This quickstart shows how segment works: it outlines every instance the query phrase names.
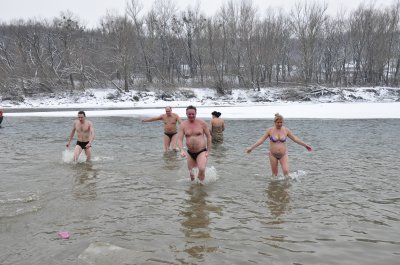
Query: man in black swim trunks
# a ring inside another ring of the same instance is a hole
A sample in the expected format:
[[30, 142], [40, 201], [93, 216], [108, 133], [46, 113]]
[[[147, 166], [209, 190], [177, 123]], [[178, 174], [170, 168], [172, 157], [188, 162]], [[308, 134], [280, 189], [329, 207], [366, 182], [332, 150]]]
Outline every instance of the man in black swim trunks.
[[198, 174], [198, 178], [200, 181], [204, 181], [207, 161], [209, 152], [211, 151], [211, 134], [208, 126], [206, 122], [202, 120], [196, 118], [197, 113], [197, 109], [193, 106], [188, 106], [186, 110], [186, 114], [188, 119], [181, 124], [180, 128], [178, 144], [182, 157], [186, 157], [186, 154], [183, 148], [183, 139], [185, 135], [186, 140], [187, 152], [190, 156], [187, 156], [187, 163], [191, 180], [196, 179], [193, 173], [193, 169], [197, 167], [199, 171]]
[[181, 121], [180, 116], [172, 112], [172, 108], [168, 106], [166, 107], [165, 108], [165, 114], [159, 115], [161, 116], [145, 119], [143, 119], [142, 122], [149, 122], [156, 121], [160, 120], [164, 122], [164, 132], [163, 139], [164, 147], [164, 151], [168, 151], [170, 148], [175, 151], [177, 151], [176, 144], [177, 146], [177, 123], [181, 124]]
[[93, 141], [95, 136], [92, 121], [86, 120], [86, 116], [84, 111], [78, 111], [78, 118], [74, 121], [72, 130], [70, 136], [70, 138], [66, 146], [68, 149], [76, 131], [77, 135], [77, 142], [74, 151], [74, 161], [77, 161], [83, 149], [85, 152], [87, 161], [90, 161], [91, 157], [91, 149]]

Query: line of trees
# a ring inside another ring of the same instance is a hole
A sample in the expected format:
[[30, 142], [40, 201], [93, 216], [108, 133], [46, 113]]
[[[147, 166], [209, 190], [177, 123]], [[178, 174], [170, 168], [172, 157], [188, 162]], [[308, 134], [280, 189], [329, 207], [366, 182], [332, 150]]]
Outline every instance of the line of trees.
[[222, 94], [234, 87], [257, 89], [268, 86], [309, 85], [342, 86], [377, 85], [398, 86], [400, 65], [399, 0], [387, 9], [376, 8], [372, 5], [361, 5], [355, 10], [332, 17], [326, 13], [327, 5], [318, 3], [298, 3], [288, 13], [274, 9], [260, 11], [249, 1], [244, 0], [236, 1], [232, 0], [223, 4], [215, 15], [207, 17], [201, 13], [198, 5], [179, 12], [172, 0], [158, 0], [150, 11], [143, 13], [140, 0], [128, 0], [125, 15], [108, 14], [103, 17], [99, 27], [87, 30], [75, 15], [68, 11], [50, 21], [23, 20], [0, 24], [0, 91], [2, 95], [27, 95], [39, 92], [53, 92], [57, 90], [83, 90], [88, 87], [114, 87], [121, 91], [154, 87], [167, 90], [179, 86], [212, 87]]

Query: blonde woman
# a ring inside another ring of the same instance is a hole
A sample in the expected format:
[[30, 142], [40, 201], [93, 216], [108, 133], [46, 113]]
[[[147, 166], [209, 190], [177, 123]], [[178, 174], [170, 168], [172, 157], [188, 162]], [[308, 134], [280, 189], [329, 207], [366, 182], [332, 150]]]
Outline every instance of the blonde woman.
[[274, 119], [274, 126], [266, 130], [265, 134], [260, 138], [250, 147], [245, 150], [246, 153], [249, 154], [257, 147], [265, 142], [269, 138], [270, 142], [269, 147], [269, 156], [271, 167], [273, 177], [278, 175], [278, 164], [280, 163], [284, 176], [289, 176], [289, 168], [287, 146], [287, 138], [289, 138], [296, 143], [305, 147], [308, 151], [312, 151], [312, 147], [301, 140], [296, 136], [287, 128], [283, 126], [284, 119], [283, 116], [277, 113]]

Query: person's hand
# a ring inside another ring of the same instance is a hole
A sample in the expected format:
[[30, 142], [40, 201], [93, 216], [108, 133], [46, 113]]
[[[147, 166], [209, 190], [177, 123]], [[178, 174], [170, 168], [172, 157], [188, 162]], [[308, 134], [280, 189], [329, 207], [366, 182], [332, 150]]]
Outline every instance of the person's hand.
[[305, 146], [308, 151], [312, 151], [312, 147], [308, 145]]
[[67, 148], [69, 148], [70, 143], [68, 142], [66, 145]]
[[85, 146], [88, 150], [88, 148], [92, 148], [90, 147], [92, 146], [90, 142]]
[[250, 154], [252, 151], [252, 149], [250, 148], [246, 148], [245, 152], [246, 154]]
[[187, 156], [186, 155], [186, 154], [184, 150], [181, 150], [181, 156], [182, 158]]

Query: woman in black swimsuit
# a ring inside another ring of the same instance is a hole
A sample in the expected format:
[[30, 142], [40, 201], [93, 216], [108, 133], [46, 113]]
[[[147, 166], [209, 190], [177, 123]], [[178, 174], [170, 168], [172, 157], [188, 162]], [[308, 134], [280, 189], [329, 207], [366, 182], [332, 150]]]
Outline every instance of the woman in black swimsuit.
[[273, 177], [278, 175], [278, 165], [280, 162], [284, 177], [285, 176], [289, 176], [289, 172], [288, 155], [286, 142], [288, 137], [296, 143], [305, 147], [308, 151], [312, 151], [311, 146], [305, 143], [296, 136], [287, 128], [283, 126], [283, 116], [277, 113], [274, 119], [274, 126], [266, 130], [265, 134], [260, 138], [250, 147], [245, 150], [246, 154], [250, 154], [253, 149], [264, 143], [266, 139], [270, 138], [269, 152], [269, 156], [271, 167]]

